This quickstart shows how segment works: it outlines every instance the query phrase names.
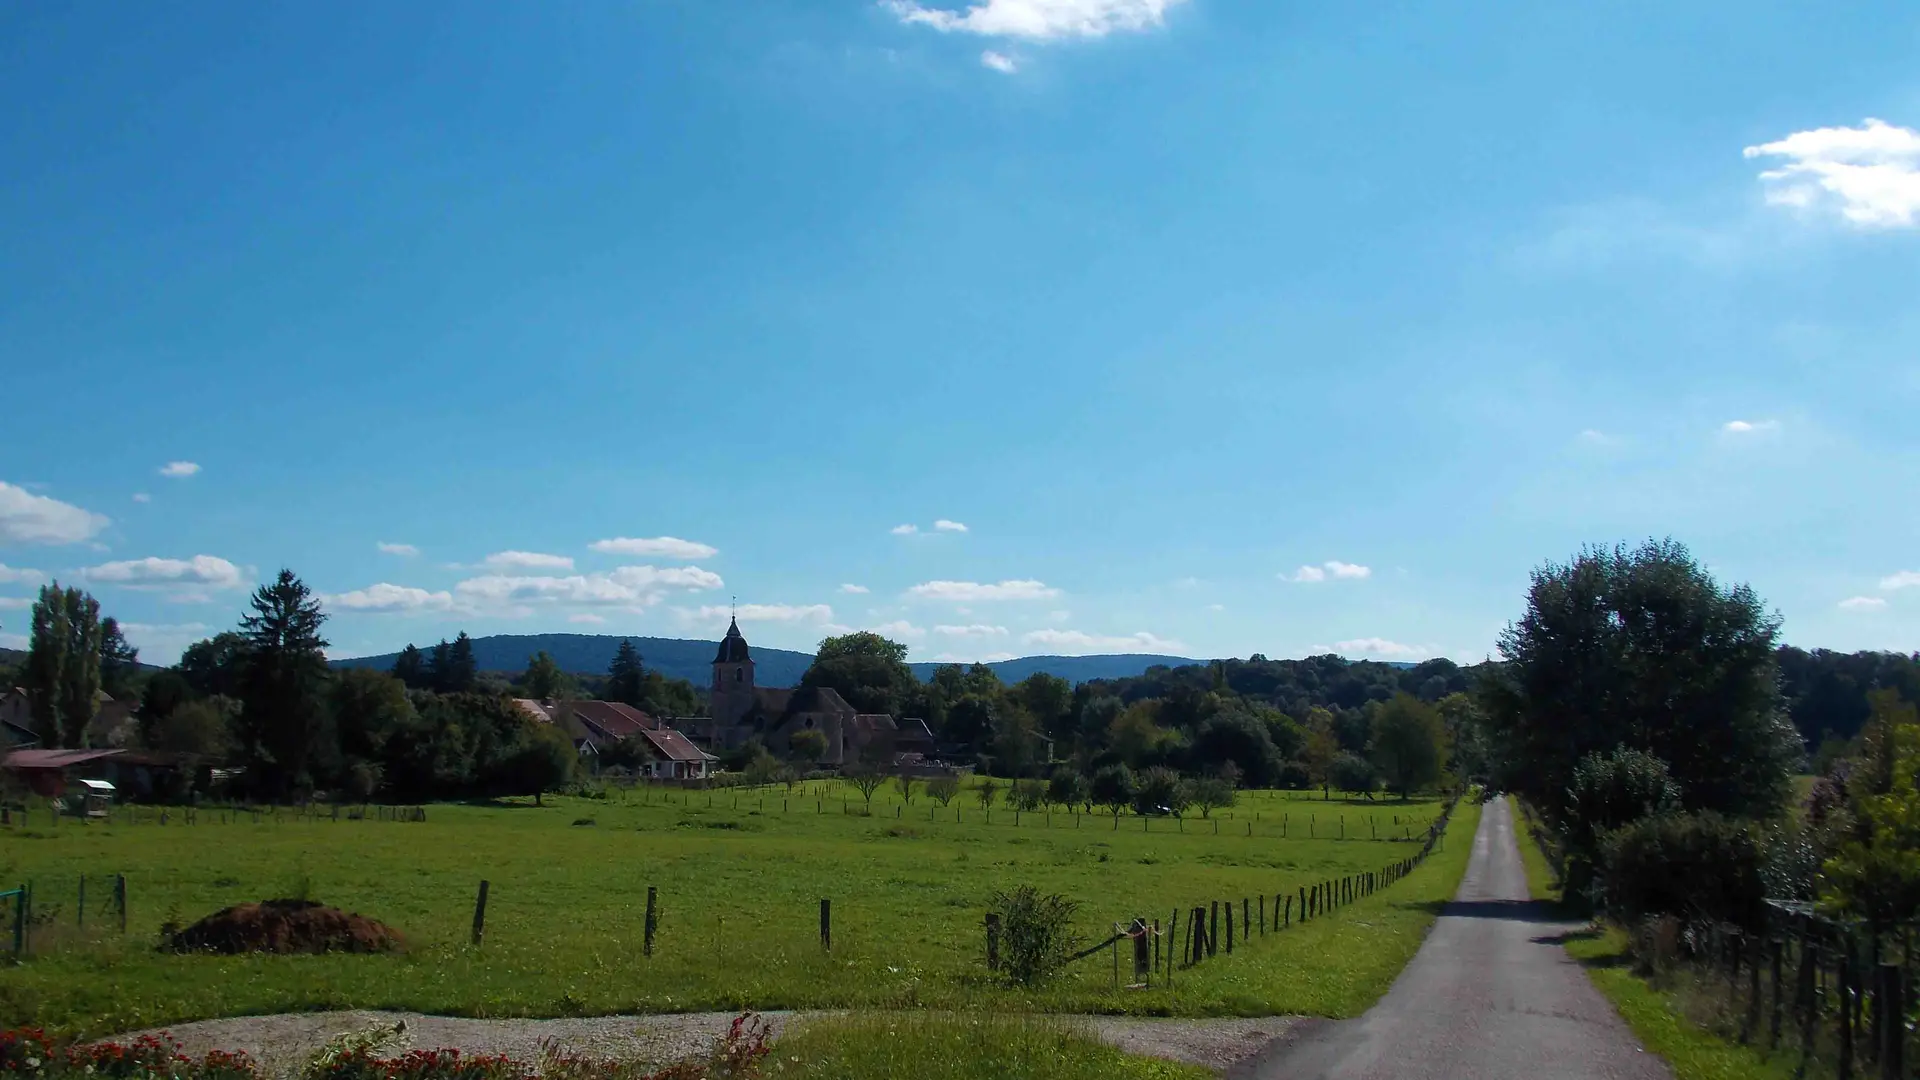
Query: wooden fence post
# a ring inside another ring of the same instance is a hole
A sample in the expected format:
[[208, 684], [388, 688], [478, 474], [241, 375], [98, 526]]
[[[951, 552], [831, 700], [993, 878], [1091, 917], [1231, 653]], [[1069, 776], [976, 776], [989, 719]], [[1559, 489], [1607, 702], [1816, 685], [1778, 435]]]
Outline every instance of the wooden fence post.
[[1210, 927], [1208, 934], [1208, 944], [1207, 955], [1211, 957], [1217, 955], [1218, 939], [1220, 920], [1219, 902], [1216, 900], [1211, 902]]
[[476, 947], [480, 946], [483, 940], [485, 913], [490, 885], [488, 880], [482, 879], [479, 886], [474, 913], [472, 927], [471, 944]]
[[1263, 936], [1267, 931], [1268, 927], [1266, 898], [1263, 892], [1259, 899], [1258, 911], [1259, 919], [1259, 931]]
[[79, 878], [77, 912], [77, 926], [84, 927], [84, 921], [86, 901], [86, 877], [83, 873]]
[[127, 928], [127, 897], [126, 878], [124, 874], [116, 875], [115, 898], [120, 930], [124, 935]]
[[823, 950], [831, 952], [831, 910], [829, 898], [821, 898], [819, 909], [819, 917], [820, 939]]
[[1226, 952], [1231, 956], [1234, 946], [1234, 914], [1232, 905], [1230, 900], [1225, 903], [1226, 913], [1226, 933], [1225, 944]]
[[1291, 911], [1293, 904], [1293, 899], [1291, 895], [1287, 895], [1285, 903], [1285, 909], [1282, 924], [1283, 929], [1289, 928], [1291, 921]]
[[658, 923], [657, 900], [657, 887], [650, 885], [647, 890], [646, 906], [643, 927], [643, 955], [650, 957], [653, 953], [655, 937]]
[[1001, 920], [997, 913], [988, 913], [985, 918], [987, 965], [990, 972], [999, 970]]

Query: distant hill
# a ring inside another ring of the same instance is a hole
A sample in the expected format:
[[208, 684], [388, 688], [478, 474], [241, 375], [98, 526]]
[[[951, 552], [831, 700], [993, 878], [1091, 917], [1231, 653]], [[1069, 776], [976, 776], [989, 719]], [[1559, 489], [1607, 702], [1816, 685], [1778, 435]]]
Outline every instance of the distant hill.
[[[540, 634], [536, 635], [499, 635], [473, 638], [476, 665], [483, 671], [522, 672], [531, 656], [544, 649], [564, 671], [582, 674], [604, 674], [623, 637], [614, 635]], [[1154, 665], [1176, 666], [1200, 662], [1178, 657], [1142, 654], [1120, 654], [1075, 657], [1045, 656], [1010, 659], [989, 665], [1006, 683], [1016, 682], [1037, 671], [1046, 671], [1073, 682], [1138, 675]], [[649, 668], [704, 686], [708, 683], [717, 641], [636, 637], [631, 639]], [[797, 685], [814, 658], [810, 654], [761, 646], [752, 646], [758, 684], [776, 687]], [[334, 668], [392, 668], [397, 652], [372, 656], [332, 660]], [[941, 664], [916, 663], [909, 665], [920, 679], [928, 679]]]

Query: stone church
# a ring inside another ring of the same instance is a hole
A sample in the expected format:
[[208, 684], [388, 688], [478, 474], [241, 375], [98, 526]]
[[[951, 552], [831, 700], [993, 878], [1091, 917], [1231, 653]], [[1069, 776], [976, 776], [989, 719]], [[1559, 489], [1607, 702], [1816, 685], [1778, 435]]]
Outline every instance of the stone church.
[[775, 754], [786, 754], [792, 734], [804, 730], [819, 730], [827, 744], [817, 763], [825, 766], [844, 766], [865, 758], [889, 765], [901, 754], [928, 754], [933, 750], [930, 732], [922, 720], [899, 721], [886, 714], [860, 714], [831, 687], [773, 688], [756, 686], [754, 660], [735, 618], [720, 642], [712, 667], [709, 709], [711, 716], [701, 734], [710, 747], [735, 747], [758, 735]]

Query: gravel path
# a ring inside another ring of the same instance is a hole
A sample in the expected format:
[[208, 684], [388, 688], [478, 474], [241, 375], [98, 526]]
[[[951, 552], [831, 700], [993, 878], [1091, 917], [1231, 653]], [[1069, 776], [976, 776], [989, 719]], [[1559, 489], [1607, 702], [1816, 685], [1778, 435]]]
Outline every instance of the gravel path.
[[1301, 1023], [1288, 1038], [1239, 1071], [1262, 1080], [1385, 1080], [1415, 1076], [1427, 1080], [1672, 1080], [1668, 1066], [1644, 1049], [1559, 943], [1561, 935], [1578, 927], [1552, 922], [1546, 910], [1532, 903], [1516, 845], [1508, 802], [1498, 799], [1485, 806], [1467, 874], [1454, 901], [1446, 906], [1417, 955], [1379, 1004], [1354, 1021]]
[[[209, 1020], [164, 1029], [193, 1056], [215, 1049], [245, 1051], [276, 1075], [288, 1075], [329, 1039], [339, 1034], [404, 1024], [404, 1031], [381, 1051], [386, 1055], [410, 1048], [456, 1048], [465, 1053], [505, 1054], [520, 1060], [537, 1061], [543, 1044], [550, 1039], [567, 1051], [588, 1056], [668, 1062], [702, 1054], [735, 1017], [734, 1013], [702, 1013], [562, 1019], [465, 1019], [396, 1012], [342, 1011]], [[1061, 1023], [1079, 1026], [1101, 1040], [1127, 1052], [1203, 1066], [1222, 1072], [1251, 1060], [1287, 1033], [1296, 1018], [1161, 1019], [1106, 1016], [1059, 1016]], [[778, 1034], [790, 1022], [830, 1013], [764, 1013]]]

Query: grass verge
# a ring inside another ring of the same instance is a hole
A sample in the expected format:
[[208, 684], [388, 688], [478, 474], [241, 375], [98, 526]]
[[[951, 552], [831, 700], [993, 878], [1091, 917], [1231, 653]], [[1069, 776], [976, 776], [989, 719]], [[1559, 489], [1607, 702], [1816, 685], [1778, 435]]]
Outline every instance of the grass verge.
[[785, 1035], [775, 1046], [763, 1069], [767, 1076], [811, 1080], [885, 1080], [909, 1076], [919, 1080], [1201, 1080], [1215, 1075], [1206, 1069], [1125, 1054], [1063, 1024], [1038, 1018], [939, 1014], [856, 1014], [813, 1022]]

